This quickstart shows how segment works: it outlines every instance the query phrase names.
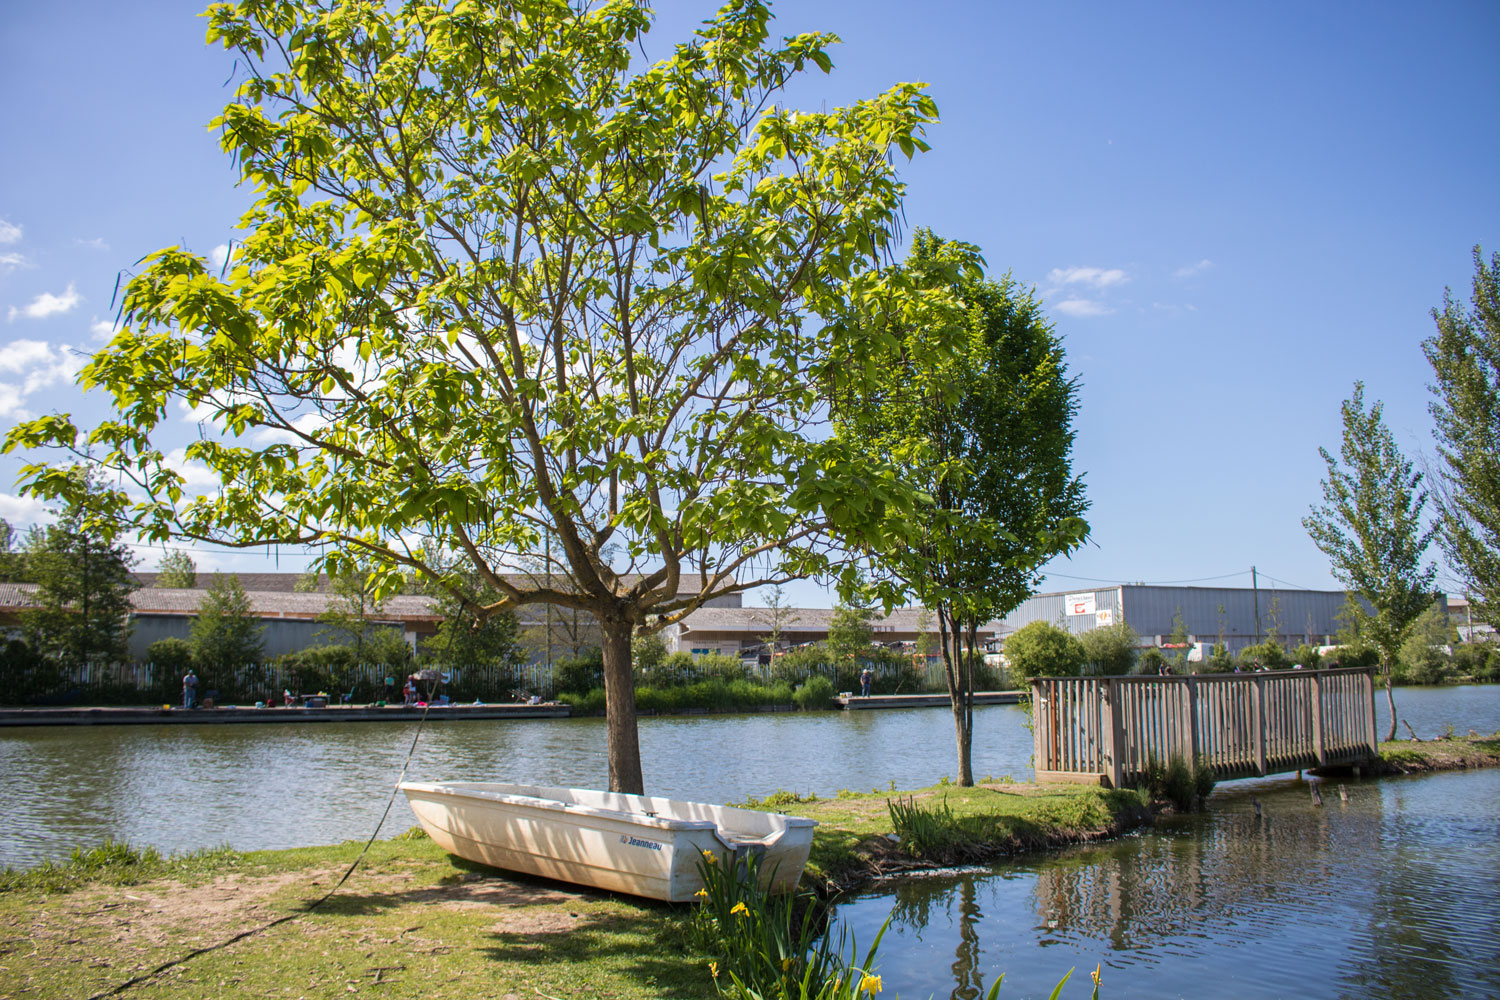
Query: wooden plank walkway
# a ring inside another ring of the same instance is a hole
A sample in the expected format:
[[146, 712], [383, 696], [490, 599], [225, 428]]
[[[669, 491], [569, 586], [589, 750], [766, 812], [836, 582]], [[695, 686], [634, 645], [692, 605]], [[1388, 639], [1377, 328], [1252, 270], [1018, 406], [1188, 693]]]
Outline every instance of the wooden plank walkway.
[[[950, 707], [951, 701], [948, 694], [926, 694], [861, 696], [850, 694], [839, 694], [834, 701], [845, 711], [880, 709], [924, 707]], [[975, 692], [974, 705], [1015, 704], [1020, 701], [1021, 691], [992, 691], [988, 692]]]
[[[422, 707], [392, 706], [330, 706], [321, 708], [286, 707], [270, 709], [247, 707], [228, 707], [194, 710], [130, 707], [0, 709], [0, 727], [107, 725], [199, 725], [281, 723], [382, 722], [416, 721], [423, 717]], [[537, 705], [515, 704], [432, 706], [425, 717], [428, 722], [443, 721], [554, 718], [568, 718], [571, 709], [564, 702]]]
[[1192, 766], [1207, 764], [1220, 779], [1265, 775], [1331, 764], [1356, 764], [1376, 757], [1373, 670], [1367, 667], [1331, 670], [1153, 677], [1032, 678], [1036, 775], [1038, 781], [1087, 781], [1123, 787], [1134, 783], [1153, 762], [1162, 764], [1179, 757]]

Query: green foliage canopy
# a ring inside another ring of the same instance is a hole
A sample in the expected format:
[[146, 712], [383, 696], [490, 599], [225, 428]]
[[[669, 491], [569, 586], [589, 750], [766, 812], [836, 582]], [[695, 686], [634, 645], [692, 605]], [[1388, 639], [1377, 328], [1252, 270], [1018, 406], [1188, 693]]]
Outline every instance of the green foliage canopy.
[[986, 280], [977, 248], [920, 231], [904, 267], [914, 285], [953, 296], [962, 308], [953, 349], [933, 352], [930, 345], [953, 338], [951, 331], [928, 325], [889, 322], [884, 329], [900, 340], [906, 355], [865, 386], [854, 385], [840, 400], [840, 434], [864, 443], [868, 455], [896, 455], [924, 496], [913, 515], [918, 538], [912, 543], [894, 533], [871, 547], [873, 561], [882, 575], [888, 604], [912, 595], [937, 614], [958, 747], [960, 785], [972, 785], [971, 752], [974, 680], [980, 655], [978, 627], [1010, 611], [1034, 591], [1044, 562], [1081, 544], [1089, 529], [1081, 517], [1088, 507], [1081, 478], [1070, 468], [1077, 383], [1068, 376], [1062, 344], [1042, 313], [1040, 301], [1007, 277]]
[[1391, 717], [1386, 740], [1394, 739], [1397, 721], [1393, 696], [1390, 691], [1390, 674], [1401, 646], [1416, 619], [1432, 602], [1436, 566], [1423, 561], [1435, 529], [1422, 525], [1427, 496], [1422, 475], [1401, 452], [1383, 419], [1380, 401], [1365, 409], [1363, 382], [1355, 382], [1353, 395], [1342, 404], [1343, 438], [1339, 458], [1320, 448], [1328, 473], [1322, 484], [1323, 499], [1302, 522], [1315, 544], [1329, 557], [1333, 574], [1358, 600], [1346, 602], [1346, 611], [1359, 622], [1359, 633], [1380, 651]]
[[[130, 594], [139, 586], [130, 571], [134, 557], [126, 547], [104, 540], [91, 527], [83, 507], [70, 503], [54, 525], [33, 529], [27, 539], [25, 564], [27, 577], [37, 585], [35, 596], [38, 606], [25, 611], [20, 615], [21, 632], [29, 648], [55, 665], [66, 667], [91, 662], [115, 662], [128, 658], [128, 641], [132, 630]], [[83, 485], [85, 494], [96, 479], [75, 466], [65, 474]]]
[[[880, 268], [897, 235], [902, 192], [892, 158], [919, 152], [937, 107], [916, 83], [841, 107], [805, 114], [778, 105], [778, 94], [805, 68], [829, 69], [830, 34], [773, 40], [765, 2], [734, 0], [658, 64], [639, 66], [633, 57], [652, 21], [639, 1], [488, 0], [400, 5], [243, 0], [210, 6], [208, 38], [234, 52], [244, 80], [214, 125], [257, 200], [240, 222], [246, 234], [222, 277], [202, 257], [175, 246], [150, 254], [123, 294], [122, 330], [82, 373], [81, 384], [107, 392], [120, 416], [84, 433], [62, 414], [13, 428], [6, 447], [86, 449], [132, 487], [101, 497], [124, 526], [155, 540], [180, 536], [234, 545], [317, 544], [322, 568], [336, 575], [362, 556], [377, 561], [381, 594], [414, 569], [486, 613], [541, 602], [593, 613], [604, 632], [612, 789], [642, 792], [629, 659], [630, 634], [647, 620], [670, 625], [711, 597], [824, 570], [835, 538], [902, 531], [888, 511], [910, 508], [914, 492], [896, 468], [818, 430], [831, 371], [858, 384], [884, 368], [895, 345], [875, 316], [932, 326], [949, 303]], [[195, 496], [157, 438], [179, 401], [205, 414], [205, 434], [186, 453], [220, 477], [218, 491]], [[487, 604], [423, 556], [435, 550], [465, 555], [499, 598]], [[503, 571], [542, 549], [546, 532], [560, 545], [550, 587], [522, 585]], [[72, 488], [52, 467], [33, 463], [25, 472], [29, 493], [57, 497]]]
[[255, 663], [261, 658], [263, 647], [261, 636], [263, 628], [237, 575], [216, 573], [211, 577], [190, 627], [189, 639], [195, 663], [207, 674], [213, 671], [232, 671], [247, 664]]
[[1003, 649], [1013, 684], [1029, 676], [1068, 676], [1077, 674], [1086, 660], [1086, 654], [1082, 642], [1072, 634], [1045, 621], [1034, 621], [1023, 626], [1005, 640]]
[[1084, 661], [1103, 675], [1124, 675], [1129, 673], [1134, 665], [1140, 637], [1134, 628], [1122, 620], [1111, 625], [1094, 628], [1082, 634], [1079, 638], [1084, 654]]
[[1493, 626], [1500, 626], [1500, 253], [1493, 254], [1487, 264], [1478, 245], [1473, 252], [1475, 267], [1471, 309], [1467, 311], [1446, 291], [1442, 310], [1432, 312], [1438, 331], [1422, 345], [1435, 377], [1429, 409], [1435, 421], [1434, 433], [1442, 462], [1436, 499], [1439, 529], [1437, 538], [1450, 564], [1460, 574], [1475, 617]]
[[196, 563], [187, 553], [180, 550], [173, 550], [164, 555], [158, 565], [157, 576], [153, 586], [159, 588], [193, 588], [196, 582]]

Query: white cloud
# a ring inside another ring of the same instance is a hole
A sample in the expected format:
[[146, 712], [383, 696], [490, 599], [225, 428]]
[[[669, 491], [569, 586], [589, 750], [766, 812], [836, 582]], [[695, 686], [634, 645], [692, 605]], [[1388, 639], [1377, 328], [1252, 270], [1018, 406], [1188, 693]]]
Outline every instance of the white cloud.
[[190, 460], [186, 457], [186, 447], [179, 447], [164, 454], [165, 464], [183, 477], [186, 486], [193, 489], [219, 487], [222, 483], [221, 477], [202, 462]]
[[50, 343], [38, 340], [20, 339], [0, 348], [0, 370], [19, 373], [37, 365], [54, 363], [59, 355]]
[[3, 518], [14, 527], [31, 524], [50, 523], [53, 519], [41, 500], [31, 497], [23, 497], [0, 492], [0, 518]]
[[1075, 317], [1092, 317], [1110, 314], [1115, 310], [1095, 300], [1073, 298], [1057, 303], [1054, 307], [1058, 312]]
[[1099, 290], [1127, 282], [1129, 278], [1122, 269], [1115, 268], [1107, 269], [1095, 267], [1073, 267], [1069, 268], [1054, 268], [1048, 274], [1048, 280], [1054, 284], [1064, 286], [1074, 284], [1083, 284]]
[[[286, 430], [277, 428], [261, 427], [249, 435], [249, 442], [256, 447], [263, 447], [277, 443], [284, 443], [297, 445], [305, 443], [301, 438]], [[328, 425], [326, 420], [320, 413], [306, 413], [291, 421], [292, 426], [304, 434], [312, 434]]]
[[0, 218], [0, 244], [7, 244], [19, 242], [22, 236], [22, 227]]
[[0, 383], [0, 418], [23, 419], [32, 415], [24, 406], [27, 396], [62, 382], [72, 382], [86, 360], [67, 345], [55, 346], [44, 341], [21, 339], [0, 347], [0, 372], [10, 373], [20, 378]]
[[210, 421], [218, 409], [217, 405], [205, 399], [195, 406], [189, 406], [185, 400], [179, 399], [175, 402], [183, 415], [182, 419], [189, 423], [201, 424]]
[[0, 253], [0, 274], [5, 274], [19, 268], [30, 266], [30, 262], [23, 254], [11, 252]]
[[219, 244], [212, 249], [211, 256], [211, 261], [214, 267], [221, 269], [226, 265], [231, 256], [231, 247], [227, 244]]
[[111, 247], [101, 236], [90, 239], [75, 238], [74, 243], [79, 246], [104, 251], [108, 251]]
[[27, 419], [34, 415], [24, 407], [24, 395], [20, 387], [4, 382], [0, 382], [0, 418], [7, 418], [17, 420]]
[[1193, 264], [1187, 265], [1179, 268], [1173, 272], [1173, 277], [1180, 279], [1190, 277], [1213, 267], [1213, 262], [1206, 258]]
[[68, 312], [77, 306], [82, 300], [73, 283], [69, 283], [65, 292], [60, 295], [54, 295], [50, 293], [42, 293], [24, 308], [10, 307], [8, 321], [13, 321], [19, 316], [36, 319], [45, 318], [49, 316]]
[[102, 320], [95, 318], [90, 325], [90, 332], [94, 340], [107, 342], [113, 338], [120, 328], [114, 322]]

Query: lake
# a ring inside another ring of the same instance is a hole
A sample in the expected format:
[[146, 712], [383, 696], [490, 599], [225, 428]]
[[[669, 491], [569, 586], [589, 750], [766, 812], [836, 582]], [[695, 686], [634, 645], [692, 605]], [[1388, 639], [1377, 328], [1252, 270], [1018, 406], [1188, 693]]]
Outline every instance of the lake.
[[1076, 969], [1063, 997], [1089, 997], [1089, 972], [1101, 964], [1102, 996], [1112, 1000], [1174, 998], [1249, 1000], [1292, 997], [1385, 1000], [1498, 997], [1500, 985], [1500, 771], [1484, 770], [1375, 780], [1322, 782], [1323, 805], [1315, 805], [1305, 782], [1278, 778], [1232, 783], [1215, 792], [1205, 813], [1161, 819], [1151, 830], [1099, 845], [1019, 858], [993, 867], [891, 880], [837, 906], [834, 919], [865, 947], [886, 920], [892, 921], [879, 951], [884, 987], [905, 996], [972, 1000], [1005, 972], [1001, 998], [1046, 997], [1063, 972]]
[[[241, 850], [284, 848], [367, 838], [379, 819], [417, 733], [415, 723], [285, 724], [19, 728], [0, 731], [0, 865], [28, 866], [113, 837], [167, 852], [227, 844]], [[952, 719], [947, 709], [642, 718], [640, 735], [647, 787], [654, 794], [716, 802], [738, 801], [782, 789], [828, 796], [843, 788], [922, 788], [956, 772]], [[432, 722], [422, 728], [407, 776], [415, 780], [493, 780], [592, 787], [607, 785], [603, 719]], [[1397, 690], [1398, 710], [1422, 735], [1436, 735], [1447, 725], [1489, 733], [1500, 729], [1500, 685]], [[1030, 779], [1031, 737], [1015, 705], [975, 709], [974, 775]], [[402, 796], [381, 834], [391, 836], [416, 822]], [[1384, 694], [1377, 697], [1377, 713], [1384, 719]]]

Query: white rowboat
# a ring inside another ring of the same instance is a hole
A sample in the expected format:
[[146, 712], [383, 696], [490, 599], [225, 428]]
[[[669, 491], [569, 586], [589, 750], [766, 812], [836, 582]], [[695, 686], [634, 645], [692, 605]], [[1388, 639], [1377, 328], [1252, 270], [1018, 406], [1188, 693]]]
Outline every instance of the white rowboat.
[[702, 886], [699, 863], [709, 851], [721, 862], [745, 854], [758, 854], [761, 887], [775, 893], [794, 889], [809, 855], [815, 821], [798, 817], [680, 800], [569, 788], [480, 782], [405, 782], [400, 785], [425, 831], [444, 849], [465, 859], [496, 867], [660, 900], [689, 901]]

